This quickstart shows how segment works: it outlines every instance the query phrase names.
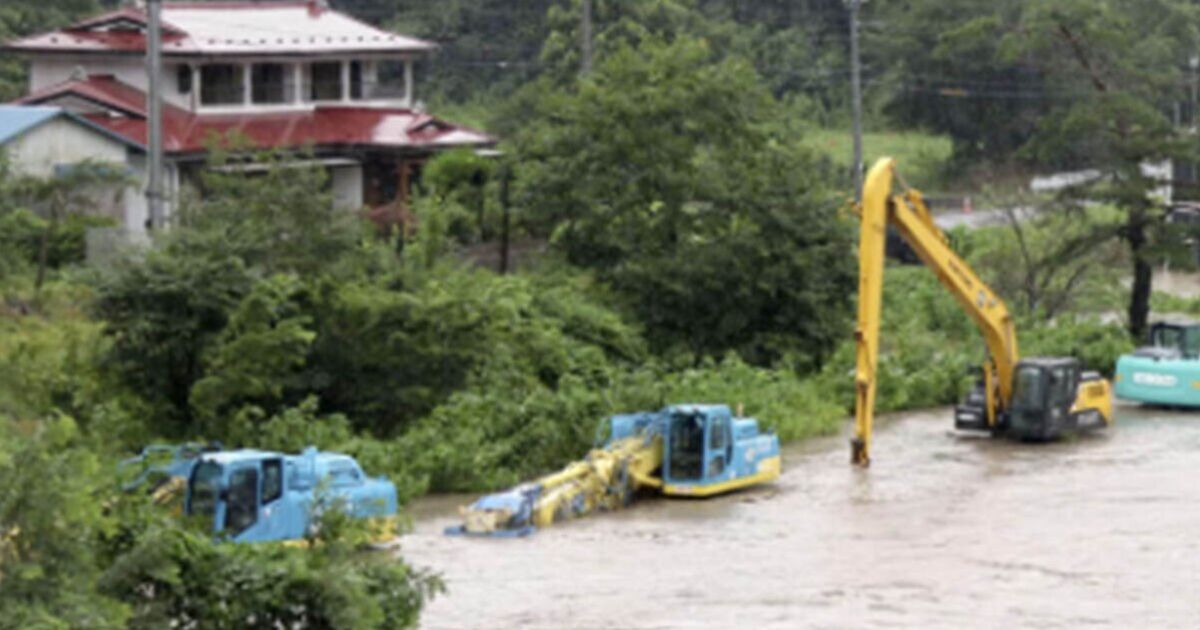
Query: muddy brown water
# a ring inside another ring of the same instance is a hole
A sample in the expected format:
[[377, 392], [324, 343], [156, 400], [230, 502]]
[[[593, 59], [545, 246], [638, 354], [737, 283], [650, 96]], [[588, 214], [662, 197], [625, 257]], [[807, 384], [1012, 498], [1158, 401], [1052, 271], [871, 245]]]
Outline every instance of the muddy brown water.
[[783, 477], [772, 486], [709, 500], [646, 499], [623, 511], [591, 516], [515, 540], [443, 537], [442, 528], [453, 523], [457, 506], [472, 497], [432, 497], [413, 506], [415, 529], [401, 544], [406, 560], [441, 572], [450, 591], [427, 606], [421, 627], [429, 629], [770, 628], [1082, 628], [1200, 628], [1200, 415], [1119, 406], [1116, 426], [1109, 434], [1053, 444], [1029, 445], [953, 434], [948, 408], [885, 418], [876, 434], [871, 470], [851, 469], [844, 435], [785, 448]]

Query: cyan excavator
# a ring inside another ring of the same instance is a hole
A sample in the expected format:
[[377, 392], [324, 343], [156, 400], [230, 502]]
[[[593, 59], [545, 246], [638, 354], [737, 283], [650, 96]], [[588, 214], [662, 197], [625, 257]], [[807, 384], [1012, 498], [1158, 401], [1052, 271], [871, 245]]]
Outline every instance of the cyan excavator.
[[[988, 431], [994, 435], [1034, 441], [1049, 440], [1068, 434], [1107, 427], [1112, 421], [1111, 386], [1097, 373], [1082, 371], [1079, 360], [1072, 357], [1020, 358], [1013, 320], [1005, 304], [950, 247], [948, 238], [937, 226], [920, 192], [907, 186], [895, 171], [895, 160], [885, 157], [874, 164], [866, 178], [858, 211], [861, 219], [858, 321], [856, 331], [856, 426], [852, 443], [852, 463], [869, 466], [876, 388], [887, 227], [891, 224], [971, 318], [983, 336], [987, 350], [980, 378], [955, 410], [955, 428], [963, 430]], [[893, 193], [893, 181], [898, 180], [903, 192]]]

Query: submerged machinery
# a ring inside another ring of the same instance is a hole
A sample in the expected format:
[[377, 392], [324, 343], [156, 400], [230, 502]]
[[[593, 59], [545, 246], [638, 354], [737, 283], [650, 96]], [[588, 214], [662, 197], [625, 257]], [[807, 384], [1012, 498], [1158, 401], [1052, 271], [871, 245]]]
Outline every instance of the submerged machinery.
[[125, 487], [129, 490], [149, 486], [158, 503], [180, 502], [182, 514], [210, 525], [214, 534], [235, 542], [252, 542], [298, 540], [310, 534], [316, 518], [322, 510], [339, 509], [353, 517], [371, 520], [373, 534], [382, 539], [391, 539], [396, 531], [397, 497], [395, 485], [384, 477], [368, 478], [355, 459], [347, 455], [320, 451], [311, 447], [296, 455], [249, 449], [232, 450], [188, 444], [181, 446], [149, 446], [137, 457], [121, 463], [124, 469], [139, 467], [142, 471]]
[[1098, 374], [1083, 371], [1078, 360], [1071, 357], [1021, 358], [1018, 351], [1016, 329], [1005, 304], [950, 247], [948, 238], [936, 225], [920, 191], [908, 188], [894, 195], [892, 182], [898, 179], [893, 158], [884, 158], [875, 163], [866, 177], [859, 209], [861, 220], [859, 255], [860, 263], [856, 341], [856, 429], [852, 444], [852, 462], [868, 466], [876, 387], [887, 226], [892, 225], [954, 298], [981, 331], [987, 350], [979, 380], [955, 411], [955, 427], [1029, 440], [1047, 440], [1071, 433], [1107, 427], [1112, 421], [1111, 385]]
[[726, 405], [686, 405], [667, 406], [662, 411], [615, 415], [604, 424], [602, 443], [585, 457], [558, 472], [496, 494], [485, 496], [461, 510], [462, 524], [447, 529], [445, 533], [502, 536], [520, 536], [559, 521], [573, 518], [598, 510], [616, 509], [630, 503], [637, 492], [647, 488], [669, 496], [706, 497], [777, 479], [781, 469], [779, 439], [774, 433], [760, 431], [757, 419], [735, 416]]
[[1116, 366], [1115, 391], [1118, 398], [1155, 405], [1186, 407], [1200, 407], [1200, 322], [1188, 320], [1174, 320], [1153, 323], [1148, 338], [1149, 344], [1119, 358]]

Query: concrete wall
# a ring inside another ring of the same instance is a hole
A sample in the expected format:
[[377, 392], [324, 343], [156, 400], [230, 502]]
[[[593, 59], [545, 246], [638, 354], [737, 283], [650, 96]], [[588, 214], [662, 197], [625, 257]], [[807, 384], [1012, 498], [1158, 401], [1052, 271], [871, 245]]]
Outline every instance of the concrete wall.
[[89, 210], [94, 214], [111, 217], [128, 230], [138, 232], [144, 231], [146, 205], [143, 191], [145, 184], [144, 156], [129, 151], [128, 146], [71, 119], [61, 117], [45, 123], [9, 141], [3, 148], [16, 174], [45, 178], [54, 177], [56, 166], [76, 164], [88, 160], [105, 163], [129, 170], [134, 183], [118, 190], [97, 190], [91, 195], [95, 205]]
[[361, 165], [332, 166], [329, 170], [334, 204], [336, 208], [352, 210], [360, 209], [363, 205], [363, 170]]
[[126, 145], [82, 124], [64, 117], [60, 117], [43, 124], [10, 141], [5, 148], [15, 170], [22, 174], [43, 177], [53, 176], [56, 165], [77, 163], [89, 159], [122, 165], [126, 164]]

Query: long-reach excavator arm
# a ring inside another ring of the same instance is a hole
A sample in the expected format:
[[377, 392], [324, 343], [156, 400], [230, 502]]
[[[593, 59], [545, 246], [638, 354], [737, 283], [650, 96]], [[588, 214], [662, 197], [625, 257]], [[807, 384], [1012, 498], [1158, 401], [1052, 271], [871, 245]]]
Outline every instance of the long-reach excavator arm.
[[[985, 340], [988, 356], [983, 365], [983, 387], [986, 428], [995, 429], [1012, 401], [1019, 358], [1015, 327], [1006, 305], [949, 246], [948, 238], [937, 226], [920, 192], [907, 186], [895, 171], [895, 160], [886, 157], [875, 164], [866, 177], [859, 211], [861, 216], [858, 324], [856, 331], [856, 433], [852, 443], [852, 462], [864, 466], [868, 465], [877, 381], [876, 374], [879, 346], [887, 225], [894, 226], [923, 262], [954, 297], [977, 326]], [[893, 180], [899, 180], [905, 191], [893, 194]], [[1060, 375], [1052, 368], [1050, 377], [1070, 380], [1070, 374]], [[1082, 381], [1076, 361], [1074, 383]]]

